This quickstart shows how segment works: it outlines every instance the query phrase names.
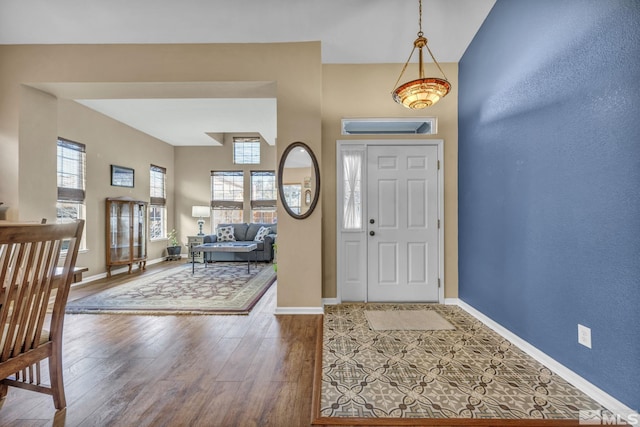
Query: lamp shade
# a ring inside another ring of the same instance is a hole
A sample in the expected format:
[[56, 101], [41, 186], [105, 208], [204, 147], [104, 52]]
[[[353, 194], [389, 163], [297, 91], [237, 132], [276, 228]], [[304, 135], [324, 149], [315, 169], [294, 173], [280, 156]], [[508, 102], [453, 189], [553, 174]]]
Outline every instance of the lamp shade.
[[451, 86], [447, 80], [438, 78], [423, 78], [411, 81], [400, 86], [393, 92], [393, 97], [395, 101], [410, 109], [420, 109], [428, 107], [438, 102], [443, 97], [449, 93]]
[[206, 218], [210, 217], [210, 207], [208, 206], [192, 206], [192, 217], [201, 218]]

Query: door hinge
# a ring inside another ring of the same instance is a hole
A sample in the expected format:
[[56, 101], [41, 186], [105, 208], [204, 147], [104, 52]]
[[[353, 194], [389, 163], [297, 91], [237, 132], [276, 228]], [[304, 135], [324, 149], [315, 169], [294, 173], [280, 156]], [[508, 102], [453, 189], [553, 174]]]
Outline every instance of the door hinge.
[[438, 219], [437, 226], [439, 230], [440, 227], [440, 219]]
[[439, 277], [438, 279], [438, 288], [442, 287], [441, 286], [441, 281]]
[[440, 160], [438, 160], [437, 163], [437, 169], [440, 170]]

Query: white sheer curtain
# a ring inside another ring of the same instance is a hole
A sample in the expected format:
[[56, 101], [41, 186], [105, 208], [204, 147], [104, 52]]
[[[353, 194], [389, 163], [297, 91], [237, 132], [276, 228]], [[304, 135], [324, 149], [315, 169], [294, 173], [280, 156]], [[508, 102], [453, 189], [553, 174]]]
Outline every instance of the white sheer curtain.
[[344, 190], [343, 229], [362, 229], [362, 194], [361, 190], [362, 186], [362, 172], [364, 157], [364, 150], [348, 148], [342, 151], [343, 169]]

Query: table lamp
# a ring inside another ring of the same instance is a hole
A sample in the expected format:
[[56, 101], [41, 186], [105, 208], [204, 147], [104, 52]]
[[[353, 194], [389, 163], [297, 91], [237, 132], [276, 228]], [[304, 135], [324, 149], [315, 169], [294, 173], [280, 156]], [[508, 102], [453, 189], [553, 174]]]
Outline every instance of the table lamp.
[[204, 218], [210, 218], [210, 206], [192, 206], [192, 217], [199, 218], [197, 222], [199, 229], [198, 236], [203, 236], [204, 234], [203, 230], [203, 226], [205, 222]]

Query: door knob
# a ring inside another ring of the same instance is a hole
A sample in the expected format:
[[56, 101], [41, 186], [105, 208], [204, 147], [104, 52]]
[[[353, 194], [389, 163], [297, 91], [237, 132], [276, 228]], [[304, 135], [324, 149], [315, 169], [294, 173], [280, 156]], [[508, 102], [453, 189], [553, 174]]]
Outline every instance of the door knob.
[[375, 234], [375, 232], [373, 231], [371, 231], [369, 232], [370, 236], [374, 236]]
[[374, 224], [375, 222], [375, 221], [373, 218], [369, 220], [370, 224]]

